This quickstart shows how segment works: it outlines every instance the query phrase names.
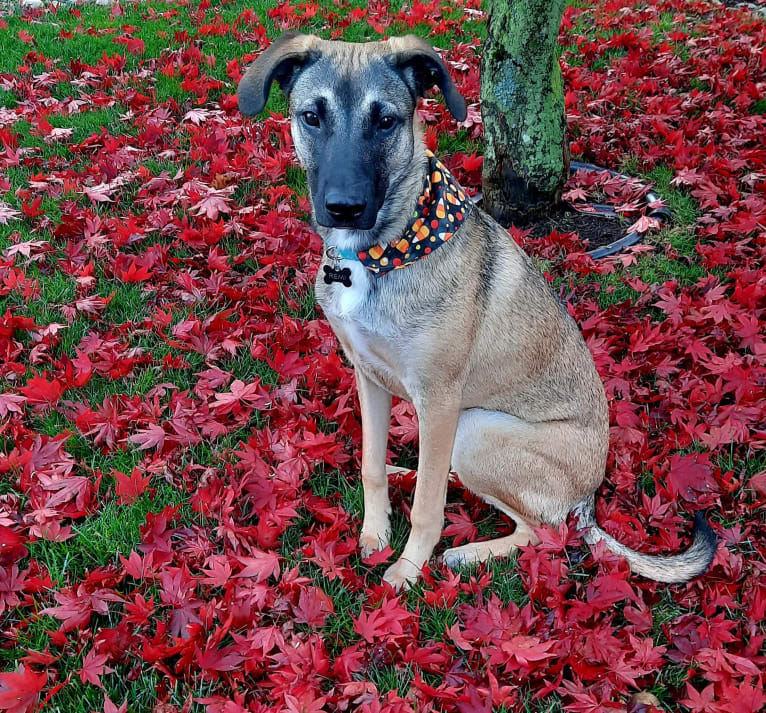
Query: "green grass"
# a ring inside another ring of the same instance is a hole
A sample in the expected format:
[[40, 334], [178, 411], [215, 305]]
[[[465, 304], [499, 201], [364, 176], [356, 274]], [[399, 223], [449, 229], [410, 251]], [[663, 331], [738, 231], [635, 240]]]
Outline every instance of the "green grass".
[[338, 654], [358, 639], [358, 635], [354, 631], [354, 619], [358, 617], [362, 609], [362, 605], [366, 598], [363, 593], [351, 593], [338, 579], [328, 580], [315, 565], [303, 564], [302, 571], [312, 578], [315, 582], [333, 601], [334, 613], [330, 614], [321, 632], [323, 637], [330, 646], [330, 653]]
[[155, 88], [156, 92], [156, 97], [158, 102], [165, 102], [172, 98], [182, 106], [189, 95], [188, 92], [181, 87], [181, 80], [175, 77], [159, 74], [156, 78]]
[[672, 186], [671, 182], [674, 177], [673, 171], [666, 166], [660, 165], [645, 175], [654, 185], [654, 189], [671, 209], [674, 225], [689, 226], [694, 224], [699, 216], [699, 210], [694, 199], [685, 192]]
[[734, 457], [732, 444], [727, 452], [720, 454], [717, 463], [724, 472], [734, 471], [746, 482], [754, 475], [766, 469], [766, 451], [758, 451], [752, 452], [743, 460], [739, 460]]
[[455, 135], [447, 134], [442, 134], [439, 138], [439, 154], [446, 156], [460, 152], [471, 155], [472, 153], [483, 154], [482, 143], [478, 140], [470, 138], [467, 130], [463, 129], [459, 129]]
[[503, 604], [516, 603], [520, 608], [527, 604], [528, 597], [524, 589], [522, 580], [518, 572], [516, 555], [509, 558], [493, 559], [484, 566], [492, 573], [492, 582], [489, 587], [490, 591], [497, 595]]
[[37, 324], [46, 325], [56, 321], [66, 323], [66, 318], [60, 310], [60, 306], [68, 304], [74, 300], [76, 293], [76, 283], [74, 279], [62, 272], [55, 272], [44, 275], [33, 263], [26, 268], [27, 278], [36, 279], [39, 287], [39, 293], [34, 300], [26, 300], [19, 294], [12, 291], [4, 301], [10, 306], [25, 306], [26, 316], [34, 318]]
[[[157, 710], [157, 688], [164, 681], [157, 672], [144, 667], [140, 668], [137, 675], [134, 666], [140, 662], [131, 661], [113, 666], [115, 672], [102, 676], [102, 682], [105, 690], [101, 691], [90, 683], [82, 683], [77, 670], [81, 669], [83, 656], [68, 658], [63, 667], [64, 672], [69, 676], [69, 683], [55, 694], [46, 706], [39, 713], [90, 713], [103, 710], [105, 694], [119, 707], [124, 701], [128, 701], [128, 712], [133, 713], [152, 713]], [[193, 688], [181, 681], [170, 686], [168, 700], [162, 705], [175, 706], [177, 710], [188, 710], [188, 713], [202, 713], [206, 709], [203, 705], [193, 702], [193, 698], [200, 698], [213, 694], [213, 688], [211, 684], [200, 681]], [[192, 699], [190, 708], [183, 707]]]
[[[752, 452], [743, 460], [736, 458], [733, 451], [733, 444], [731, 444], [728, 451], [719, 455], [716, 462], [724, 473], [734, 471], [734, 477], [740, 481], [740, 488], [750, 490], [750, 495], [736, 494], [736, 498], [753, 498], [758, 496], [755, 491], [750, 485], [750, 479], [756, 474], [766, 470], [766, 452], [762, 451]], [[710, 519], [724, 528], [731, 528], [744, 524], [748, 517], [745, 511], [733, 519], [714, 509], [711, 513]], [[753, 556], [756, 552], [753, 542], [749, 539], [741, 539], [734, 545], [743, 556]], [[762, 508], [758, 510], [762, 522], [766, 523], [766, 511]]]
[[257, 377], [266, 386], [273, 386], [279, 383], [280, 377], [278, 373], [269, 366], [266, 361], [253, 359], [250, 355], [248, 349], [239, 349], [236, 355], [219, 360], [219, 367], [233, 374], [234, 379], [238, 379], [246, 383], [252, 382]]
[[[551, 694], [540, 699], [531, 697], [528, 693], [522, 702], [523, 708], [517, 710], [527, 713], [561, 713], [562, 709], [561, 700], [559, 696], [555, 694]], [[514, 713], [516, 712], [504, 707], [500, 707], [496, 713]]]
[[[112, 134], [130, 135], [132, 128], [130, 124], [120, 120], [121, 109], [115, 107], [99, 110], [90, 109], [79, 113], [63, 115], [59, 114], [52, 114], [46, 117], [49, 123], [55, 128], [72, 128], [72, 136], [52, 144], [57, 153], [67, 156], [71, 155], [66, 146], [80, 143], [95, 133], [99, 134], [103, 128]], [[21, 121], [14, 124], [14, 130], [19, 131], [21, 136], [20, 145], [46, 147], [43, 137], [31, 135], [29, 122]]]
[[603, 70], [612, 65], [612, 61], [614, 58], [626, 56], [628, 52], [626, 48], [622, 47], [611, 47], [605, 49], [602, 53], [600, 58], [594, 61], [591, 66], [594, 71], [598, 71]]
[[406, 696], [409, 690], [410, 685], [415, 675], [415, 671], [413, 666], [409, 664], [401, 665], [377, 665], [368, 667], [366, 671], [366, 675], [369, 680], [375, 684], [381, 695], [384, 695], [390, 691], [395, 691], [401, 696]]
[[286, 176], [285, 180], [288, 186], [299, 195], [308, 195], [308, 186], [305, 171], [297, 166], [288, 166], [286, 172]]
[[[700, 214], [696, 201], [683, 190], [670, 185], [674, 174], [668, 167], [661, 165], [646, 173], [641, 173], [635, 159], [631, 157], [624, 160], [618, 168], [622, 173], [645, 179], [653, 184], [653, 189], [671, 210], [672, 216], [671, 223], [654, 233], [646, 234], [643, 243], [655, 246], [654, 252], [638, 256], [636, 263], [626, 268], [619, 266], [611, 274], [589, 275], [579, 282], [598, 283], [600, 288], [596, 295], [599, 305], [603, 308], [629, 301], [636, 301], [641, 295], [626, 283], [625, 277], [637, 277], [647, 284], [661, 284], [667, 281], [673, 281], [684, 287], [694, 284], [709, 273], [698, 263], [696, 249], [697, 239], [694, 233], [695, 225]], [[567, 284], [572, 277], [568, 275], [554, 280], [553, 286], [557, 291], [562, 284]], [[679, 253], [677, 258], [671, 258], [665, 255], [664, 250], [667, 244]], [[543, 272], [551, 266], [544, 261], [538, 261], [538, 266]], [[725, 279], [723, 272], [713, 270], [721, 279]], [[653, 316], [663, 320], [662, 314], [654, 311]]]
[[[674, 281], [683, 286], [694, 284], [708, 273], [696, 263], [671, 259], [662, 254], [639, 257], [637, 263], [626, 269], [618, 268], [616, 272], [606, 275], [589, 276], [589, 282], [598, 282], [602, 288], [597, 294], [597, 300], [602, 308], [622, 303], [627, 300], [636, 301], [641, 294], [623, 282], [626, 276], [638, 277], [647, 284], [661, 284], [666, 281]], [[669, 231], [665, 236], [673, 246], [676, 237]], [[663, 319], [662, 313], [656, 312], [652, 314], [658, 319]], [[554, 282], [554, 286], [563, 283], [562, 279]]]
[[458, 622], [457, 614], [454, 608], [442, 608], [430, 606], [426, 604], [421, 604], [420, 609], [420, 630], [424, 639], [428, 641], [439, 641], [449, 638], [448, 630]]
[[[29, 177], [20, 167], [12, 166], [5, 169], [5, 174], [11, 184], [11, 190], [4, 194], [2, 199], [18, 211], [21, 207], [21, 201], [16, 195], [17, 189], [27, 189]], [[54, 224], [60, 222], [61, 216], [61, 204], [48, 196], [43, 196], [39, 208]], [[8, 247], [11, 243], [8, 238], [11, 233], [20, 229], [24, 222], [20, 220], [13, 220], [7, 225], [0, 225], [0, 248]], [[28, 239], [43, 239], [50, 240], [50, 235], [45, 231], [28, 235]], [[50, 147], [46, 147], [46, 151], [50, 151]]]
[[[361, 525], [363, 514], [363, 490], [361, 476], [348, 477], [336, 471], [325, 471], [319, 468], [309, 482], [312, 492], [319, 497], [331, 500], [338, 500], [345, 511], [357, 519]], [[391, 546], [396, 552], [401, 552], [405, 545], [409, 532], [409, 521], [401, 509], [394, 507], [391, 522], [392, 529]]]
[[223, 464], [222, 454], [227, 454], [227, 460], [234, 460], [232, 453], [242, 442], [247, 442], [253, 431], [265, 427], [268, 422], [266, 417], [260, 412], [254, 410], [249, 422], [237, 430], [227, 434], [215, 440], [209, 440], [203, 439], [198, 443], [186, 448], [182, 454], [180, 460], [181, 466], [194, 465], [208, 465], [221, 468]]
[[314, 290], [312, 289], [298, 293], [293, 289], [292, 285], [288, 285], [287, 289], [290, 299], [298, 302], [297, 309], [292, 307], [284, 300], [281, 306], [282, 310], [289, 315], [295, 318], [307, 321], [313, 320], [319, 317]]
[[[72, 526], [73, 537], [63, 542], [36, 541], [29, 543], [30, 556], [46, 568], [57, 587], [81, 581], [86, 574], [100, 568], [120, 565], [119, 557], [129, 555], [141, 542], [140, 527], [145, 524], [148, 512], [156, 513], [169, 505], [182, 505], [177, 522], [181, 525], [192, 524], [198, 520], [185, 505], [187, 495], [165, 483], [154, 482], [154, 493], [147, 492], [131, 505], [121, 505], [113, 500], [107, 500], [98, 511]], [[106, 693], [118, 706], [125, 700], [129, 701], [131, 712], [150, 713], [154, 708], [159, 675], [148, 666], [133, 658], [113, 666], [115, 671], [102, 677]], [[78, 672], [91, 645], [86, 643], [76, 655], [66, 655], [60, 660], [59, 675], [69, 683], [54, 695], [43, 710], [50, 713], [85, 713], [103, 709], [104, 694], [91, 684], [80, 681]], [[29, 650], [40, 651], [48, 648], [50, 640], [46, 632], [58, 629], [60, 622], [51, 616], [27, 613], [19, 609], [10, 615], [17, 618], [17, 637], [13, 645], [0, 648], [0, 660], [11, 666]], [[181, 707], [192, 693], [196, 697], [208, 694], [212, 688], [201, 682], [191, 692], [183, 683], [171, 688], [171, 702]], [[112, 627], [118, 625], [121, 614], [109, 614], [105, 616], [92, 615], [101, 626]], [[132, 463], [114, 461], [113, 466], [129, 472]], [[55, 604], [51, 596], [47, 603], [39, 602], [38, 608]], [[200, 713], [204, 709], [196, 704], [191, 710]], [[103, 478], [112, 485], [112, 477], [107, 475]]]
[[[144, 525], [148, 512], [159, 512], [168, 505], [176, 505], [185, 503], [186, 495], [165, 483], [156, 486], [154, 494], [145, 493], [131, 505], [119, 505], [115, 499], [101, 503], [97, 512], [72, 526], [73, 537], [62, 542], [39, 540], [29, 544], [30, 556], [45, 565], [53, 580], [60, 585], [81, 579], [90, 571], [100, 567], [120, 564], [119, 555], [127, 556], [141, 543], [140, 526]], [[113, 481], [111, 475], [104, 475], [105, 479]]]
[[139, 323], [147, 316], [147, 310], [145, 292], [139, 284], [127, 283], [117, 280], [108, 280], [100, 279], [98, 285], [98, 295], [111, 298], [103, 311], [102, 319], [110, 324], [120, 325], [128, 322]]
[[[46, 632], [56, 630], [61, 622], [48, 615], [37, 615], [26, 618], [22, 611], [17, 609], [19, 615], [16, 645], [9, 648], [0, 648], [0, 661], [12, 665], [22, 656], [25, 649], [37, 651], [45, 650], [50, 643]], [[0, 668], [5, 669], [0, 662]]]

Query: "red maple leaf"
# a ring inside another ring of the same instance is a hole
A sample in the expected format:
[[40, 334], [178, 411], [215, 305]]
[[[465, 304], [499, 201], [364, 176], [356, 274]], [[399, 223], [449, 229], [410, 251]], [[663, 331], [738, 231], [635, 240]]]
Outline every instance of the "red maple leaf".
[[62, 621], [61, 630], [65, 632], [77, 629], [89, 622], [93, 613], [104, 615], [109, 611], [107, 602], [123, 602], [122, 597], [115, 592], [103, 589], [88, 593], [85, 585], [80, 584], [77, 588], [54, 592], [54, 599], [58, 602], [58, 606], [42, 609], [40, 614], [46, 614], [54, 617]]
[[362, 560], [363, 564], [373, 567], [375, 567], [389, 560], [394, 553], [394, 551], [388, 544], [387, 546], [374, 552]]
[[412, 614], [403, 607], [397, 598], [386, 599], [381, 606], [368, 613], [364, 611], [360, 612], [359, 617], [354, 620], [354, 631], [371, 643], [377, 639], [392, 636], [401, 636], [404, 632], [403, 625], [411, 620]]
[[104, 702], [104, 706], [103, 713], [127, 713], [127, 699], [118, 707], [112, 702], [108, 695], [105, 695]]
[[10, 413], [23, 413], [22, 405], [27, 401], [26, 397], [18, 394], [8, 393], [0, 393], [0, 418], [4, 418]]
[[156, 448], [162, 450], [167, 434], [161, 425], [157, 424], [151, 424], [146, 428], [127, 438], [131, 442], [137, 444], [139, 450], [147, 450], [152, 448]]
[[129, 53], [136, 55], [143, 54], [145, 51], [145, 44], [143, 40], [124, 33], [123, 35], [113, 38], [114, 42], [125, 46]]
[[251, 556], [247, 557], [238, 557], [239, 562], [245, 566], [237, 576], [241, 578], [254, 578], [258, 583], [267, 580], [271, 575], [278, 579], [280, 571], [279, 558], [275, 553], [265, 552], [260, 552], [255, 550], [250, 552]]
[[146, 266], [139, 266], [135, 261], [130, 263], [127, 269], [120, 269], [117, 274], [117, 277], [127, 283], [137, 283], [151, 279], [152, 275], [151, 271]]
[[521, 635], [516, 635], [501, 643], [501, 649], [514, 660], [523, 666], [527, 666], [531, 662], [535, 662], [554, 657], [550, 650], [555, 642], [553, 641], [540, 641], [537, 637], [533, 637]]
[[326, 709], [325, 705], [327, 701], [327, 697], [323, 696], [316, 697], [312, 691], [306, 691], [297, 696], [289, 694], [285, 694], [285, 709], [286, 713], [320, 713]]
[[749, 480], [747, 484], [755, 490], [762, 496], [766, 496], [766, 471], [762, 471], [752, 476]]
[[83, 683], [88, 682], [98, 687], [104, 689], [100, 677], [105, 674], [111, 673], [115, 670], [105, 665], [109, 658], [108, 654], [98, 654], [95, 649], [91, 649], [84, 658], [82, 667], [79, 672], [80, 679]]
[[[28, 539], [21, 532], [4, 525], [0, 525], [0, 566], [6, 566], [19, 559], [27, 554], [27, 550], [24, 544]], [[2, 600], [1, 595], [3, 590], [0, 586], [0, 613], [2, 613]], [[5, 576], [9, 576], [9, 570], [4, 570]]]
[[30, 668], [25, 668], [24, 664], [20, 664], [16, 671], [0, 673], [0, 710], [10, 713], [26, 713], [34, 709], [37, 704], [40, 693], [47, 683], [47, 678], [45, 674], [37, 674]]
[[216, 394], [213, 405], [217, 413], [227, 413], [232, 410], [237, 410], [242, 404], [250, 408], [262, 409], [270, 403], [270, 398], [267, 391], [262, 387], [259, 378], [249, 384], [246, 384], [240, 380], [235, 380], [231, 383], [230, 392], [220, 393]]
[[28, 380], [26, 385], [18, 390], [27, 398], [28, 403], [33, 404], [52, 404], [58, 401], [66, 388], [64, 384], [54, 377], [50, 380], [47, 379], [45, 374], [41, 375], [36, 374]]
[[324, 626], [328, 615], [334, 613], [335, 609], [332, 600], [320, 589], [315, 587], [301, 588], [298, 604], [293, 606], [293, 610], [295, 617], [295, 621], [309, 625], [318, 628]]
[[207, 568], [202, 570], [206, 575], [201, 581], [212, 586], [224, 587], [232, 577], [232, 569], [228, 559], [225, 555], [211, 555], [208, 559], [206, 563]]
[[492, 713], [492, 697], [491, 693], [485, 689], [479, 689], [469, 683], [466, 687], [456, 705], [459, 713]]
[[203, 652], [198, 647], [195, 652], [195, 658], [200, 667], [204, 671], [214, 671], [219, 672], [235, 670], [242, 662], [244, 657], [231, 647], [218, 650], [214, 644], [206, 646]]
[[587, 592], [587, 602], [598, 609], [605, 609], [614, 605], [616, 602], [624, 600], [632, 600], [634, 597], [633, 590], [629, 582], [617, 574], [609, 574], [598, 577], [595, 581], [588, 585]]
[[220, 213], [231, 213], [231, 194], [235, 188], [231, 186], [223, 189], [208, 189], [208, 194], [192, 206], [191, 211], [196, 215], [203, 215], [213, 221], [218, 220]]
[[470, 172], [474, 171], [478, 171], [482, 167], [483, 163], [483, 156], [474, 152], [469, 155], [464, 155], [462, 159], [462, 165], [465, 170]]
[[146, 491], [151, 479], [151, 475], [142, 476], [141, 472], [138, 468], [134, 468], [129, 476], [117, 471], [113, 471], [116, 483], [115, 490], [120, 504], [131, 504]]
[[[11, 567], [6, 565], [0, 566], [0, 615], [21, 603], [20, 595], [25, 591], [27, 583], [26, 581], [29, 570], [25, 570], [20, 573], [18, 565], [14, 563]], [[26, 548], [19, 547], [16, 553], [16, 557], [24, 556], [27, 552]], [[4, 559], [0, 551], [0, 565]]]
[[301, 375], [309, 369], [309, 365], [305, 359], [297, 352], [285, 352], [279, 349], [274, 353], [274, 358], [268, 360], [269, 365], [282, 376], [289, 378]]
[[454, 536], [453, 545], [456, 546], [463, 542], [474, 541], [478, 535], [478, 530], [474, 524], [473, 520], [463, 508], [459, 507], [457, 512], [445, 512], [445, 517], [451, 524], [444, 528], [443, 532], [443, 536]]
[[686, 706], [694, 713], [719, 713], [720, 709], [716, 702], [716, 696], [714, 690], [714, 684], [711, 683], [699, 693], [691, 684], [687, 682], [686, 687], [687, 698], [679, 702]]
[[47, 507], [54, 508], [69, 501], [74, 500], [77, 508], [83, 511], [93, 487], [91, 482], [87, 477], [70, 475], [66, 477], [57, 477], [49, 476], [43, 473], [38, 473], [38, 479], [43, 489], [52, 493], [45, 502]]
[[717, 485], [707, 455], [694, 453], [687, 455], [673, 455], [670, 460], [667, 481], [672, 490], [686, 500], [693, 502], [697, 500], [697, 493], [710, 492], [717, 492]]

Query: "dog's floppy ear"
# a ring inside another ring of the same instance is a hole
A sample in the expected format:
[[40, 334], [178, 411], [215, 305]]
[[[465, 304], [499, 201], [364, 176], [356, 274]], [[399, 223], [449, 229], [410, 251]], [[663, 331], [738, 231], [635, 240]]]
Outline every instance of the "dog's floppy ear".
[[453, 81], [446, 66], [440, 56], [428, 42], [414, 35], [408, 35], [401, 38], [394, 38], [389, 41], [392, 46], [392, 52], [387, 58], [388, 62], [404, 75], [408, 83], [418, 96], [422, 96], [432, 85], [437, 85], [442, 93], [449, 111], [457, 121], [464, 121], [467, 115], [466, 103]]
[[253, 116], [261, 112], [267, 103], [271, 87], [272, 81], [276, 80], [282, 89], [287, 93], [301, 69], [305, 68], [318, 54], [317, 48], [318, 37], [291, 32], [282, 35], [273, 42], [268, 49], [263, 52], [248, 69], [240, 81], [238, 88], [238, 101], [241, 112], [247, 116]]

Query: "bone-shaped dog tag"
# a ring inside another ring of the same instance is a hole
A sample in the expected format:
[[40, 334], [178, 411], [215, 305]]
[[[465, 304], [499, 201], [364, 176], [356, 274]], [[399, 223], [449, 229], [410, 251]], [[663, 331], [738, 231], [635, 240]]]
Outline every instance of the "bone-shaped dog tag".
[[351, 287], [351, 273], [350, 268], [347, 267], [339, 269], [334, 268], [328, 265], [323, 265], [324, 273], [324, 282], [329, 285], [334, 282], [338, 282], [342, 284], [346, 287]]

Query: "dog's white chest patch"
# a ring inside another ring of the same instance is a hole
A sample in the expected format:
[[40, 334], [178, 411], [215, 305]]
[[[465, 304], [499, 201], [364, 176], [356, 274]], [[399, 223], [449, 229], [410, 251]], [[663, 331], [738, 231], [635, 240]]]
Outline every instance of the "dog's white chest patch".
[[343, 260], [340, 266], [344, 268], [348, 267], [351, 271], [351, 287], [345, 287], [339, 284], [336, 288], [337, 298], [336, 300], [337, 312], [338, 317], [346, 317], [355, 313], [360, 307], [366, 298], [369, 288], [369, 281], [374, 278], [362, 264], [353, 260]]
[[402, 374], [397, 365], [403, 363], [403, 355], [399, 350], [395, 340], [382, 338], [379, 334], [371, 332], [360, 322], [353, 317], [340, 320], [345, 337], [350, 345], [353, 353], [353, 359], [355, 367], [361, 369], [371, 378], [384, 388], [403, 398], [409, 398], [402, 378]]

